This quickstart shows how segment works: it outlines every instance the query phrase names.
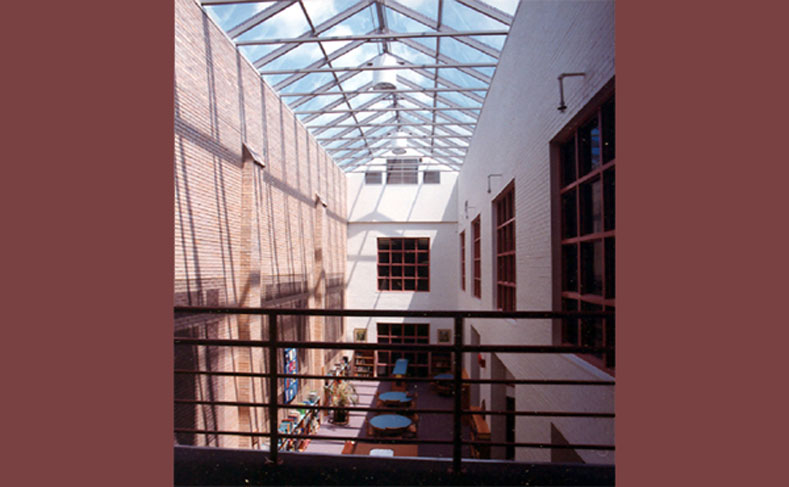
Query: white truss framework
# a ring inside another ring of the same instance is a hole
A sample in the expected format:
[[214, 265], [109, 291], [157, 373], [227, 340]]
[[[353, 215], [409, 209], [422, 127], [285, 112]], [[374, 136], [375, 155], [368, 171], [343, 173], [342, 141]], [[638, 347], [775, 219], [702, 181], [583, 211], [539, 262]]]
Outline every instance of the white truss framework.
[[[406, 148], [451, 170], [458, 170], [464, 159], [513, 18], [515, 3], [501, 0], [427, 0], [421, 3], [404, 0], [198, 0], [203, 7], [258, 70], [260, 74], [283, 98], [298, 117], [345, 171], [357, 170], [383, 156], [404, 139]], [[372, 75], [396, 70], [396, 88], [391, 90], [377, 88]], [[398, 64], [376, 63], [383, 54], [390, 55]]]

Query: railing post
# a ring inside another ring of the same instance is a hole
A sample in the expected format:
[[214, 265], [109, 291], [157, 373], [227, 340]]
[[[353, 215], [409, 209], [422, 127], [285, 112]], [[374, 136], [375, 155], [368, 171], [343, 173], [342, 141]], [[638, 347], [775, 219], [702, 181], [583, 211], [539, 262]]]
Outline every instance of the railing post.
[[277, 371], [278, 359], [277, 347], [278, 337], [277, 314], [273, 312], [268, 313], [269, 329], [269, 371], [270, 375], [269, 394], [269, 402], [270, 456], [270, 462], [277, 466], [279, 461], [278, 456], [278, 444], [279, 440], [278, 427], [278, 375]]
[[462, 443], [462, 417], [461, 413], [462, 405], [462, 369], [463, 325], [463, 317], [456, 315], [454, 325], [454, 369], [453, 378], [454, 406], [453, 465], [452, 469], [454, 474], [458, 475], [461, 473]]

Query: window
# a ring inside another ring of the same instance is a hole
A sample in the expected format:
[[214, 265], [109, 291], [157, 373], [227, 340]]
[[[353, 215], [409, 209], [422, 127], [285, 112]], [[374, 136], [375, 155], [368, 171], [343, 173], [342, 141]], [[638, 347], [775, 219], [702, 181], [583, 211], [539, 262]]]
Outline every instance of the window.
[[[429, 325], [421, 323], [377, 323], [377, 343], [382, 344], [429, 344]], [[408, 367], [409, 376], [424, 377], [429, 377], [429, 352], [378, 351], [377, 366], [377, 375], [385, 377], [391, 375], [396, 359], [405, 358], [409, 360]]]
[[365, 173], [365, 184], [374, 185], [378, 185], [382, 184], [382, 172], [377, 172], [369, 171]]
[[407, 159], [387, 159], [387, 184], [418, 184], [418, 168], [419, 160], [414, 158]]
[[465, 231], [462, 231], [459, 236], [460, 240], [460, 275], [461, 277], [460, 282], [461, 290], [465, 291], [466, 287], [466, 273], [465, 250]]
[[497, 308], [504, 311], [514, 311], [516, 307], [515, 245], [514, 184], [514, 182], [507, 186], [493, 202], [495, 210], [496, 226], [496, 233], [497, 285], [496, 289], [497, 295]]
[[377, 269], [378, 281], [378, 291], [429, 291], [429, 238], [377, 238], [378, 252]]
[[[615, 144], [614, 96], [598, 106], [560, 145], [558, 152], [560, 227], [559, 247], [557, 254], [559, 259], [562, 311], [599, 311], [615, 309]], [[564, 319], [561, 328], [561, 342], [567, 344], [598, 347], [613, 347], [615, 328], [614, 319]], [[601, 368], [613, 371], [615, 364], [614, 353], [599, 353], [583, 357]]]
[[473, 264], [473, 295], [478, 298], [481, 298], [481, 246], [480, 223], [480, 216], [477, 216], [472, 222], [472, 237], [473, 243], [472, 248], [473, 254], [472, 258]]
[[440, 184], [440, 171], [423, 171], [423, 184]]

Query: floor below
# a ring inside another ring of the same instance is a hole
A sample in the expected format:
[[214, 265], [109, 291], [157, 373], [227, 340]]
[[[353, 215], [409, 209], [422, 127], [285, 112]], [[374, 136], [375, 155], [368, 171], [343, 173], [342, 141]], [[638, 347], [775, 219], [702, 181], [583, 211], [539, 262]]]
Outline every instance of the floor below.
[[[364, 426], [365, 421], [380, 413], [372, 412], [352, 411], [347, 425], [337, 425], [324, 420], [317, 434], [321, 435], [346, 437], [350, 440], [371, 442], [375, 439], [367, 435]], [[452, 440], [453, 418], [451, 413], [438, 414], [420, 413], [416, 439]], [[441, 396], [431, 389], [429, 383], [408, 383], [408, 394], [417, 393], [416, 408], [452, 410], [454, 399], [450, 396]], [[388, 392], [391, 386], [391, 382], [363, 381], [351, 381], [359, 394], [359, 406], [374, 407], [376, 393]], [[309, 453], [322, 453], [341, 454], [345, 441], [312, 439], [305, 451]], [[448, 458], [452, 457], [452, 444], [419, 444], [418, 449], [418, 457], [431, 457]], [[463, 439], [469, 439], [469, 427], [463, 426]], [[462, 456], [470, 457], [469, 447], [464, 445]]]

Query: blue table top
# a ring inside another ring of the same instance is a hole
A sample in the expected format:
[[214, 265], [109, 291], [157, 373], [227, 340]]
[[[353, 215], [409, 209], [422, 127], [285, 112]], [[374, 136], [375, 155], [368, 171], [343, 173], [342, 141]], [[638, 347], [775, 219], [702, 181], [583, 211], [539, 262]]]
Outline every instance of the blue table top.
[[434, 379], [453, 379], [453, 374], [447, 373], [444, 373], [434, 376]]
[[391, 414], [381, 414], [370, 419], [370, 424], [375, 428], [384, 430], [387, 429], [402, 429], [411, 425], [412, 420], [404, 416]]
[[411, 398], [408, 397], [406, 393], [398, 391], [391, 391], [384, 393], [380, 394], [379, 397], [382, 401], [387, 402], [402, 402], [406, 403], [411, 401]]
[[407, 370], [408, 363], [408, 359], [398, 359], [395, 363], [395, 365], [393, 371], [393, 375], [405, 375]]

